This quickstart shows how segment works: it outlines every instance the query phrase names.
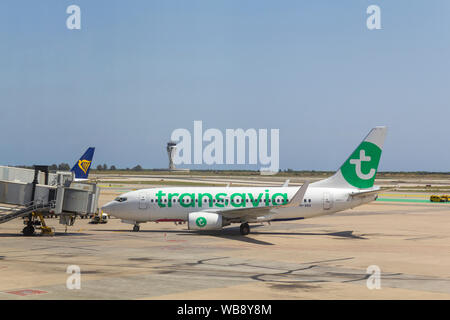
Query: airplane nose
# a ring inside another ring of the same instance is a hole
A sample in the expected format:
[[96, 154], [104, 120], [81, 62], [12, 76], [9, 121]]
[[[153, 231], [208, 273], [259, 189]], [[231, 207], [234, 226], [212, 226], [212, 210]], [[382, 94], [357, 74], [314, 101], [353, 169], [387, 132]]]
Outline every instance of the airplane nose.
[[114, 213], [115, 210], [114, 210], [116, 206], [114, 202], [112, 201], [110, 202], [109, 202], [103, 206], [101, 208], [102, 211], [108, 213]]

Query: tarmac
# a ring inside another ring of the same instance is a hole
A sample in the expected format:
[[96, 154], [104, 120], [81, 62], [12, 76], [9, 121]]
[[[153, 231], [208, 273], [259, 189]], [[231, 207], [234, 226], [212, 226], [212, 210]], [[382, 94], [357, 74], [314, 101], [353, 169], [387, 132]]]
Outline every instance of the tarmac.
[[[56, 230], [56, 236], [23, 237], [20, 232], [23, 227], [22, 220], [16, 220], [0, 225], [0, 299], [258, 299], [450, 299], [450, 236], [448, 230], [450, 223], [450, 204], [400, 201], [377, 201], [360, 207], [335, 214], [306, 220], [283, 222], [253, 226], [250, 236], [240, 236], [238, 224], [216, 232], [200, 232], [188, 231], [186, 225], [175, 225], [171, 223], [142, 223], [140, 232], [131, 232], [132, 226], [113, 218], [106, 224], [92, 225], [85, 219], [79, 220], [66, 232], [56, 219], [50, 219], [46, 222]], [[80, 289], [68, 289], [67, 282], [74, 284], [69, 267], [74, 265], [80, 268]], [[115, 196], [114, 192], [104, 191], [100, 205]], [[370, 270], [380, 270], [379, 283], [375, 277]], [[383, 198], [397, 198], [388, 194]]]

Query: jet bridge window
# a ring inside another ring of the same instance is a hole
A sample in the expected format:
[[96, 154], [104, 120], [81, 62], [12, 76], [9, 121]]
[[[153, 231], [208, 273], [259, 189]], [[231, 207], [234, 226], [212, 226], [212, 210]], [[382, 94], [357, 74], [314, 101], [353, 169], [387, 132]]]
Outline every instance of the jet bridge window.
[[123, 202], [127, 201], [127, 198], [125, 197], [118, 197], [114, 200], [118, 202]]

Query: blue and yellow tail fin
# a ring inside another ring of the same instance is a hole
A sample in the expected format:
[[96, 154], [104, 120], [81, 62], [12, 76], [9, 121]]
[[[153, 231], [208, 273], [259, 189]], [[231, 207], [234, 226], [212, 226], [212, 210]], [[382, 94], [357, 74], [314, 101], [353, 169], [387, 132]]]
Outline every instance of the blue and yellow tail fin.
[[77, 161], [71, 170], [75, 174], [75, 178], [78, 179], [88, 179], [89, 171], [90, 170], [93, 157], [95, 149], [94, 147], [89, 147], [79, 160]]

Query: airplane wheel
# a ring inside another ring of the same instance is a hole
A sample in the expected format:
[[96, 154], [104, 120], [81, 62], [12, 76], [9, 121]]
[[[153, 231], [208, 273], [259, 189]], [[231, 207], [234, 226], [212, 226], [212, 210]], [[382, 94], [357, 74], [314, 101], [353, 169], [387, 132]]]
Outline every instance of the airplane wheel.
[[140, 228], [138, 225], [134, 225], [133, 230], [133, 232], [139, 232]]
[[33, 226], [27, 226], [23, 228], [23, 234], [26, 236], [32, 236], [34, 234], [35, 230]]
[[242, 223], [240, 227], [240, 231], [241, 235], [248, 235], [250, 232], [250, 225], [249, 227], [248, 223]]

